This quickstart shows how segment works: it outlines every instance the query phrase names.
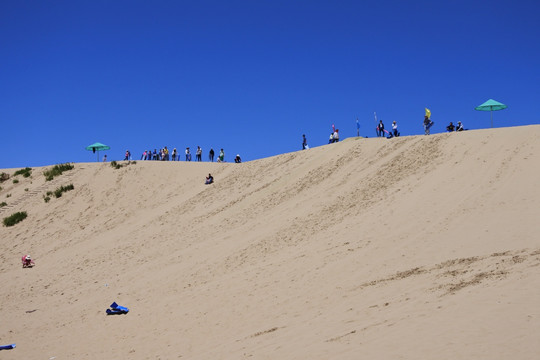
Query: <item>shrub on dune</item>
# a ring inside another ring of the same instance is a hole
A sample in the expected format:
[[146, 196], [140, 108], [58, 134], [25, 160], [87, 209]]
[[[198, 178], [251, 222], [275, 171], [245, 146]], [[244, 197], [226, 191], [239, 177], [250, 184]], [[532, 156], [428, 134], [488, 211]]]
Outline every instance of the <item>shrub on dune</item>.
[[21, 175], [26, 178], [31, 176], [32, 169], [28, 167], [19, 170], [14, 173], [14, 176]]
[[74, 168], [74, 165], [67, 163], [65, 164], [59, 164], [48, 170], [44, 171], [44, 175], [46, 179], [46, 181], [50, 181], [55, 177], [60, 175], [64, 172], [70, 170]]
[[27, 217], [27, 213], [24, 211], [23, 212], [19, 212], [15, 213], [10, 216], [3, 219], [3, 225], [7, 227], [12, 226], [22, 221], [23, 220]]

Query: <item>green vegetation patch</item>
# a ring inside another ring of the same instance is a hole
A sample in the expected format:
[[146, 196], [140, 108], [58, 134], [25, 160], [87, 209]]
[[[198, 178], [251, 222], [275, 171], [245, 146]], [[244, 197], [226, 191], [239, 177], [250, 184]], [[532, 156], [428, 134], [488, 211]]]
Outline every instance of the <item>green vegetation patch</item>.
[[54, 196], [57, 198], [61, 197], [63, 193], [74, 189], [73, 183], [69, 185], [65, 186], [62, 186], [58, 188], [54, 191]]
[[122, 166], [123, 165], [116, 163], [118, 162], [113, 160], [110, 164], [111, 166], [112, 167], [116, 169], [120, 169]]
[[13, 184], [15, 184], [19, 183], [19, 180], [18, 179], [14, 179], [13, 182]]
[[23, 212], [19, 212], [15, 213], [8, 217], [5, 217], [3, 220], [3, 225], [7, 227], [12, 226], [20, 222], [26, 218], [27, 216], [27, 214], [24, 210]]
[[26, 178], [31, 176], [32, 168], [26, 167], [26, 168], [18, 170], [14, 173], [14, 176], [21, 175]]
[[136, 161], [128, 161], [128, 162], [124, 164], [119, 164], [116, 160], [115, 162], [114, 160], [110, 162], [111, 167], [113, 167], [115, 169], [119, 169], [125, 166], [132, 165], [132, 164], [135, 165], [136, 163]]
[[1, 202], [0, 204], [0, 208], [1, 207], [7, 206], [7, 203], [5, 202]]
[[59, 164], [48, 170], [47, 170], [43, 173], [46, 179], [46, 181], [51, 181], [55, 177], [61, 175], [63, 172], [74, 169], [74, 165], [67, 163], [65, 164]]
[[62, 186], [58, 188], [54, 191], [47, 191], [46, 195], [43, 196], [45, 202], [48, 203], [50, 200], [50, 196], [54, 196], [53, 195], [57, 198], [61, 197], [63, 193], [74, 189], [73, 183], [69, 185], [65, 186]]

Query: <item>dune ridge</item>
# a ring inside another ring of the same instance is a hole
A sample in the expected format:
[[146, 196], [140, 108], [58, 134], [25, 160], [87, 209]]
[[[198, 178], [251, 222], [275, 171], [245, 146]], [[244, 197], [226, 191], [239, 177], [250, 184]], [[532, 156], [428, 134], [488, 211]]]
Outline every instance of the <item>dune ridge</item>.
[[[213, 358], [300, 359], [416, 358], [535, 359], [540, 351], [537, 335], [540, 331], [540, 224], [540, 125], [529, 126], [387, 139], [350, 138], [339, 143], [240, 164], [138, 161], [116, 170], [106, 163], [76, 163], [75, 168], [47, 183], [41, 174], [47, 167], [33, 169], [33, 175], [13, 185], [11, 179], [1, 184], [0, 197], [9, 205], [0, 209], [1, 218], [17, 211], [28, 211], [28, 218], [13, 227], [1, 227], [0, 278], [5, 285], [0, 292], [1, 343], [17, 343], [17, 349], [0, 352], [1, 358], [156, 359], [208, 359]], [[43, 193], [72, 182], [75, 189], [44, 203]], [[129, 315], [105, 316], [105, 309], [114, 301], [131, 309]], [[20, 256], [30, 252], [38, 265], [32, 269], [21, 269]], [[212, 186], [202, 184], [209, 171], [217, 180]]]

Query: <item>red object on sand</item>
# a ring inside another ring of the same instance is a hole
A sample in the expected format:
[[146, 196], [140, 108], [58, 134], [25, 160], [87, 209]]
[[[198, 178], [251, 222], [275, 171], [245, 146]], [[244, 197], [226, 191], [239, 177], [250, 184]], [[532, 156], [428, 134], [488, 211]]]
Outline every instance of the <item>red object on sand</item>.
[[23, 255], [22, 260], [22, 262], [23, 268], [27, 267], [31, 267], [35, 265], [34, 261], [31, 259], [30, 255]]

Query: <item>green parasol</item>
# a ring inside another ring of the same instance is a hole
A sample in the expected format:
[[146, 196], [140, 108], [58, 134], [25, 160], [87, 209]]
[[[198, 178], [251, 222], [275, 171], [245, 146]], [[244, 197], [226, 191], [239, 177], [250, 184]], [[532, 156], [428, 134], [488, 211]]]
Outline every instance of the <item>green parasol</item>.
[[492, 99], [489, 99], [489, 100], [480, 105], [475, 108], [475, 110], [482, 111], [490, 111], [491, 117], [491, 126], [493, 129], [493, 121], [492, 112], [495, 111], [502, 110], [507, 108], [507, 105], [503, 104]]
[[86, 150], [93, 151], [93, 153], [96, 153], [97, 151], [97, 160], [99, 163], [99, 151], [102, 150], [109, 150], [110, 148], [110, 146], [97, 142], [95, 143], [90, 145], [86, 147]]

